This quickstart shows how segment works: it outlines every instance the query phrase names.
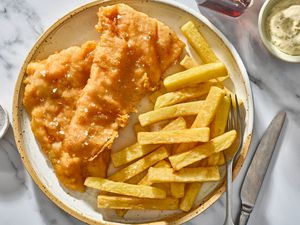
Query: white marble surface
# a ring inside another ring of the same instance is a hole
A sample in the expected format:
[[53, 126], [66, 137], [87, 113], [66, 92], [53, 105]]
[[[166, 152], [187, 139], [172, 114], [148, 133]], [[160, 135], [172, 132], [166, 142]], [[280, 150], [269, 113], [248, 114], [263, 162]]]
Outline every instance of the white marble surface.
[[[221, 29], [238, 50], [248, 70], [252, 84], [255, 103], [255, 117], [254, 136], [250, 151], [252, 155], [260, 137], [270, 121], [279, 109], [285, 109], [288, 114], [286, 123], [261, 191], [255, 208], [249, 221], [249, 225], [291, 225], [300, 224], [299, 204], [300, 200], [300, 180], [299, 176], [300, 166], [300, 87], [300, 65], [285, 63], [271, 56], [264, 48], [258, 36], [257, 23], [258, 12], [262, 4], [263, 0], [255, 0], [253, 7], [237, 20], [205, 10], [201, 10], [217, 27]], [[22, 63], [30, 49], [40, 34], [55, 21], [69, 11], [87, 2], [83, 0], [72, 1], [68, 0], [0, 0], [0, 104], [6, 107], [11, 116], [12, 97], [14, 92], [14, 85]], [[39, 190], [25, 170], [15, 146], [11, 128], [4, 138], [0, 142], [0, 225], [14, 225], [51, 224], [76, 225], [83, 224], [58, 208]], [[198, 217], [187, 223], [188, 225], [205, 224], [210, 225], [223, 224], [225, 213], [223, 197]], [[239, 208], [239, 189], [246, 169], [251, 157], [249, 156], [246, 163], [234, 184], [235, 201], [234, 210], [236, 216]], [[198, 10], [193, 0], [177, 0], [183, 3]]]

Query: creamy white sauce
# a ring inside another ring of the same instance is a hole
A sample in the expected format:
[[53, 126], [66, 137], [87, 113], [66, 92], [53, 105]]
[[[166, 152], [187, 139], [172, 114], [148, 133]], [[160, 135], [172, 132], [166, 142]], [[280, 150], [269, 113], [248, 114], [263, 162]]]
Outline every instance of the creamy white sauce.
[[270, 37], [272, 44], [277, 47], [281, 51], [290, 55], [300, 55], [300, 0], [283, 0], [276, 4], [273, 8], [270, 13], [267, 19], [267, 27]]

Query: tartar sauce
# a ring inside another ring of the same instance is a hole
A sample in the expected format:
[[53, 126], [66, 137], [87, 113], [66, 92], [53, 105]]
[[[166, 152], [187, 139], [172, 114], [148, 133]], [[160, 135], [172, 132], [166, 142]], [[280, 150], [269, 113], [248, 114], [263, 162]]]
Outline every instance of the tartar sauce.
[[270, 14], [267, 19], [267, 26], [270, 37], [272, 44], [276, 46], [280, 50], [285, 53], [291, 55], [300, 55], [300, 0], [283, 0], [276, 4], [272, 9]]

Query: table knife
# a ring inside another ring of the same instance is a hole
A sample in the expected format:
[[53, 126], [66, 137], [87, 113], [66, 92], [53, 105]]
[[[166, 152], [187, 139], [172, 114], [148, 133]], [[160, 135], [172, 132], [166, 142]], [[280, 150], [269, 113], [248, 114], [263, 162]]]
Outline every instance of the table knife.
[[262, 184], [265, 175], [273, 153], [283, 125], [286, 116], [286, 112], [280, 111], [272, 121], [263, 136], [257, 148], [254, 156], [244, 179], [241, 190], [241, 200], [242, 204], [239, 221], [239, 225], [246, 225], [248, 221], [250, 215], [254, 206]]

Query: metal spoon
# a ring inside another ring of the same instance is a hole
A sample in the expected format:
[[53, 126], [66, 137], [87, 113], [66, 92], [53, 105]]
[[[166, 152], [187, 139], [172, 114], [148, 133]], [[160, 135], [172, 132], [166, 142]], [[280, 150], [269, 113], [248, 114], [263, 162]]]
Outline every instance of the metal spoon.
[[9, 125], [9, 117], [7, 112], [0, 104], [0, 139], [2, 138], [8, 129]]

